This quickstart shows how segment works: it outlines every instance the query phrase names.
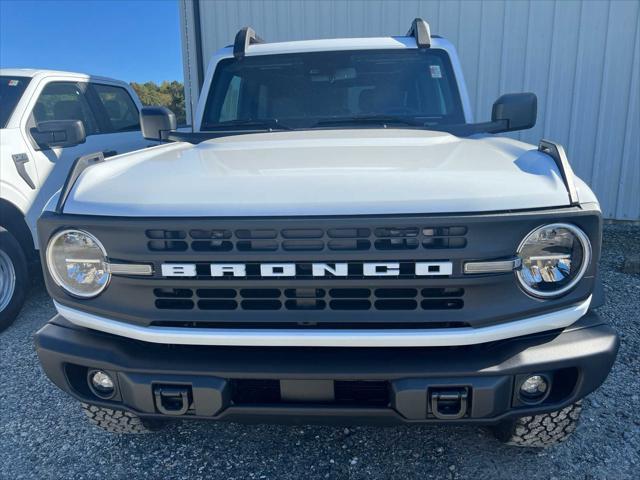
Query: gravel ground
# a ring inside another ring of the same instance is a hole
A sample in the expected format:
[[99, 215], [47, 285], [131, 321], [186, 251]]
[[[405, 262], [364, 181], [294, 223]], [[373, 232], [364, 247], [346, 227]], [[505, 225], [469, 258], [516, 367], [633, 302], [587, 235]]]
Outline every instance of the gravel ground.
[[307, 479], [322, 478], [557, 478], [634, 478], [640, 464], [640, 419], [638, 415], [640, 378], [638, 311], [640, 307], [640, 275], [622, 274], [620, 268], [625, 254], [640, 252], [640, 227], [613, 225], [606, 227], [602, 270], [607, 293], [607, 304], [599, 312], [621, 333], [622, 343], [617, 362], [605, 385], [586, 399], [582, 422], [577, 431], [565, 444], [544, 451], [509, 448], [501, 445], [482, 428], [434, 426], [379, 428], [295, 427], [264, 425], [253, 426], [194, 422], [173, 425], [159, 434], [146, 436], [112, 436], [91, 426], [85, 421], [77, 403], [50, 384], [40, 369], [33, 346], [32, 335], [53, 315], [54, 309], [41, 284], [35, 287], [20, 317], [12, 327], [0, 335], [0, 479], [36, 478], [41, 479], [146, 478]]

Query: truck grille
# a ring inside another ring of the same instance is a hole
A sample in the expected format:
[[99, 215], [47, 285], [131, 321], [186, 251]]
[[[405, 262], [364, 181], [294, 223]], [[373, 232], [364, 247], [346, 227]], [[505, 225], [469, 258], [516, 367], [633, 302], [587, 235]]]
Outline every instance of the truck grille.
[[[44, 215], [39, 222], [40, 238], [48, 238], [57, 230], [73, 225], [80, 226], [100, 239], [108, 253], [110, 262], [152, 265], [153, 275], [114, 275], [104, 293], [92, 299], [77, 299], [65, 294], [48, 276], [47, 285], [54, 298], [67, 306], [140, 326], [152, 325], [191, 328], [306, 328], [327, 329], [472, 328], [503, 323], [575, 304], [590, 294], [600, 245], [598, 234], [600, 219], [592, 211], [550, 210], [529, 212], [441, 215], [386, 215], [282, 217], [171, 217], [143, 218], [131, 217]], [[586, 231], [593, 242], [594, 265], [579, 287], [557, 299], [541, 302], [524, 294], [512, 273], [467, 275], [463, 272], [466, 261], [487, 261], [511, 258], [525, 235], [540, 225], [552, 222], [572, 223]], [[450, 275], [416, 275], [416, 264], [430, 262], [451, 264]], [[397, 275], [381, 276], [366, 275], [365, 264], [391, 263], [398, 264]], [[243, 276], [213, 276], [212, 264], [241, 264], [245, 268]], [[295, 266], [295, 276], [263, 276], [261, 266], [266, 264]], [[163, 276], [164, 264], [187, 264], [196, 268], [193, 276]], [[347, 264], [347, 275], [335, 275], [327, 271], [322, 277], [313, 274], [313, 264], [338, 265]]]
[[462, 309], [464, 305], [464, 289], [460, 288], [275, 288], [204, 288], [200, 289], [180, 288], [155, 288], [154, 293], [156, 308], [162, 310], [271, 310], [340, 310], [344, 311], [359, 310], [395, 311], [400, 310], [455, 310]]
[[208, 229], [174, 230], [158, 229], [146, 230], [148, 250], [156, 252], [228, 252], [232, 251], [245, 252], [272, 252], [281, 250], [291, 252], [328, 250], [332, 251], [405, 250], [428, 249], [457, 249], [466, 247], [467, 226], [399, 226], [401, 227], [383, 226], [374, 228], [362, 227], [334, 228], [242, 229]]

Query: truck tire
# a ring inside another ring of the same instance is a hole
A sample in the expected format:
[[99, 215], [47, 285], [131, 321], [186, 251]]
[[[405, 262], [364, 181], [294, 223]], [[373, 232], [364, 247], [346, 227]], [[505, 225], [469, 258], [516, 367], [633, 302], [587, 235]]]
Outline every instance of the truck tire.
[[4, 228], [0, 227], [0, 332], [12, 324], [23, 305], [29, 285], [28, 267], [26, 258], [24, 252], [15, 237], [8, 231]]
[[120, 410], [101, 407], [85, 403], [81, 403], [82, 408], [91, 423], [110, 433], [125, 434], [142, 434], [151, 433], [160, 430], [163, 426], [162, 422], [143, 420], [138, 416], [130, 412]]
[[523, 417], [499, 425], [493, 428], [494, 435], [505, 444], [522, 447], [532, 447], [543, 448], [560, 443], [567, 439], [576, 428], [582, 409], [581, 400], [560, 410], [544, 414]]

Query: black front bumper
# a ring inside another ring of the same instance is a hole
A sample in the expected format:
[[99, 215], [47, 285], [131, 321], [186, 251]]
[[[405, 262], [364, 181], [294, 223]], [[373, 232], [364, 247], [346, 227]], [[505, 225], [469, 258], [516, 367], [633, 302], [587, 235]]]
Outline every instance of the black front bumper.
[[[408, 348], [288, 348], [211, 347], [162, 345], [140, 342], [74, 326], [60, 316], [55, 317], [36, 334], [37, 351], [45, 372], [58, 387], [84, 402], [132, 411], [143, 417], [174, 417], [183, 410], [179, 417], [241, 421], [290, 421], [304, 423], [377, 423], [386, 424], [442, 421], [492, 423], [509, 418], [556, 410], [577, 401], [598, 387], [606, 378], [615, 359], [619, 343], [617, 334], [600, 320], [596, 313], [590, 312], [572, 326], [563, 330], [468, 347]], [[92, 369], [101, 369], [117, 378], [117, 391], [110, 400], [101, 399], [88, 387], [87, 376]], [[551, 384], [547, 396], [535, 401], [525, 401], [518, 395], [519, 385], [527, 375], [543, 374]], [[179, 409], [181, 395], [185, 400], [183, 409]]]

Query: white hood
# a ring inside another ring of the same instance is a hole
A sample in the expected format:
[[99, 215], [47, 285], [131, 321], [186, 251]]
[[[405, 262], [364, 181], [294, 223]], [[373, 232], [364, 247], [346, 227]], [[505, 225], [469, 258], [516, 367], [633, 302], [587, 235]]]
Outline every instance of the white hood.
[[459, 138], [446, 133], [404, 129], [352, 129], [338, 130], [283, 132], [234, 136], [204, 142], [196, 146], [184, 143], [161, 146], [116, 157], [85, 170], [66, 202], [65, 213], [141, 217], [172, 216], [234, 216], [412, 214], [483, 212], [565, 206], [569, 204], [568, 194], [554, 161], [530, 145], [503, 137]]

